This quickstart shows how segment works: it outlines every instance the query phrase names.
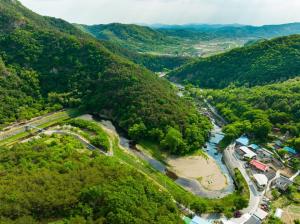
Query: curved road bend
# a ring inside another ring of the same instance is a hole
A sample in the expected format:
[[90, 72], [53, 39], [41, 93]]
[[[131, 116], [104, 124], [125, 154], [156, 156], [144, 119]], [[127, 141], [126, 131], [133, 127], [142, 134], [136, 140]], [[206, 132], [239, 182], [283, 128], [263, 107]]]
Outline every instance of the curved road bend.
[[256, 187], [255, 185], [247, 173], [245, 168], [243, 167], [243, 163], [235, 156], [234, 147], [235, 149], [235, 144], [232, 144], [223, 152], [226, 153], [226, 154], [228, 161], [232, 167], [237, 168], [238, 168], [248, 184], [250, 192], [250, 198], [249, 202], [248, 207], [243, 209], [242, 212], [244, 213], [248, 213], [252, 214], [256, 211], [259, 206], [261, 200], [264, 195], [264, 192], [259, 192]]

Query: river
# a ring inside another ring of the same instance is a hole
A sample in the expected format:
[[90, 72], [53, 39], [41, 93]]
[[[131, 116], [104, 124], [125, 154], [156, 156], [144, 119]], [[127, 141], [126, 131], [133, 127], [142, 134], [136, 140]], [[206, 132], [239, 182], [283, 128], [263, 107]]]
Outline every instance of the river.
[[[213, 124], [213, 128], [211, 132], [211, 136], [209, 140], [206, 144], [206, 153], [213, 158], [226, 178], [227, 182], [227, 187], [221, 190], [217, 191], [209, 191], [202, 187], [198, 181], [194, 179], [190, 179], [179, 177], [175, 180], [175, 182], [196, 195], [209, 198], [221, 198], [231, 193], [235, 190], [234, 181], [230, 175], [229, 171], [223, 161], [223, 154], [219, 152], [217, 147], [218, 143], [222, 140], [224, 136], [222, 132], [222, 128], [216, 124], [213, 118], [210, 118]], [[114, 125], [111, 121], [103, 119], [96, 118], [95, 121], [100, 121], [102, 125], [103, 125], [114, 132], [119, 136], [120, 141], [120, 145], [124, 148], [130, 151], [140, 158], [146, 161], [155, 169], [164, 174], [166, 174], [168, 169], [166, 165], [159, 161], [154, 158], [148, 154], [131, 147], [131, 142], [123, 131], [118, 126]], [[177, 84], [176, 85], [179, 89], [178, 96], [182, 97], [184, 94], [184, 86]], [[91, 120], [93, 117], [87, 115], [83, 118]]]
[[[222, 172], [226, 177], [227, 181], [227, 187], [221, 190], [217, 191], [209, 191], [202, 187], [198, 181], [194, 179], [190, 179], [179, 177], [175, 180], [175, 182], [196, 195], [208, 198], [220, 198], [226, 196], [234, 191], [234, 184], [232, 179], [227, 168], [224, 164], [222, 160], [222, 153], [218, 152], [217, 144], [222, 140], [223, 136], [222, 132], [220, 127], [213, 122], [213, 128], [210, 140], [206, 144], [206, 150], [207, 154], [213, 158], [216, 162], [220, 168]], [[124, 148], [131, 151], [134, 154], [145, 161], [146, 161], [155, 169], [164, 174], [167, 174], [168, 167], [148, 154], [131, 147], [131, 142], [123, 131], [112, 123], [111, 121], [97, 118], [90, 117], [86, 115], [83, 118], [91, 120], [93, 119], [99, 122], [107, 128], [111, 130], [116, 133], [119, 137], [120, 141], [120, 145]]]

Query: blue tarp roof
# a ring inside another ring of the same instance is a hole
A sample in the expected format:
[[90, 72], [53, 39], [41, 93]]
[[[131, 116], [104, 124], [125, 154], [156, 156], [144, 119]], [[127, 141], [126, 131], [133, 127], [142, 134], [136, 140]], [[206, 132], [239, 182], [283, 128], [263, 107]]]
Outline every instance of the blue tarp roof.
[[198, 216], [195, 216], [192, 220], [191, 224], [209, 224], [211, 223], [206, 220]]
[[236, 140], [236, 142], [245, 146], [247, 146], [249, 144], [249, 140], [246, 136], [242, 136]]
[[255, 144], [251, 144], [250, 146], [249, 144], [249, 147], [255, 150], [261, 149], [259, 148], [261, 147]]
[[290, 147], [286, 147], [288, 146], [285, 147], [282, 149], [292, 154], [296, 155], [297, 153], [298, 152], [294, 149]]

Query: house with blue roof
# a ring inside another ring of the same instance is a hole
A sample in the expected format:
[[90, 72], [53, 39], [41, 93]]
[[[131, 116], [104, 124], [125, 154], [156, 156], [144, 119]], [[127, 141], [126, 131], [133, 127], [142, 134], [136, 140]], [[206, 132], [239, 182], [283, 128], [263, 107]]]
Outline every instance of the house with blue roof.
[[249, 139], [245, 136], [241, 136], [240, 138], [236, 139], [236, 144], [243, 146], [248, 146], [249, 144]]
[[283, 150], [291, 154], [296, 155], [297, 153], [298, 152], [294, 149], [290, 147], [287, 147], [287, 146], [283, 148]]
[[252, 144], [248, 146], [249, 148], [255, 151], [258, 151], [260, 148], [261, 147], [255, 144]]

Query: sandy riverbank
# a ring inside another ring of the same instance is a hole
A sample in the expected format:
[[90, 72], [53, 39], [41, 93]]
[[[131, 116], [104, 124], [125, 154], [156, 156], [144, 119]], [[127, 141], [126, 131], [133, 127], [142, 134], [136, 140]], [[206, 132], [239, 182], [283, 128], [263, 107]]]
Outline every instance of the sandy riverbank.
[[200, 182], [201, 185], [206, 189], [210, 191], [218, 191], [223, 189], [227, 187], [227, 180], [220, 169], [216, 163], [211, 157], [205, 158], [201, 156], [188, 156], [190, 157], [173, 158], [169, 158], [167, 162], [172, 168], [173, 171], [179, 176], [190, 179], [194, 179]]

